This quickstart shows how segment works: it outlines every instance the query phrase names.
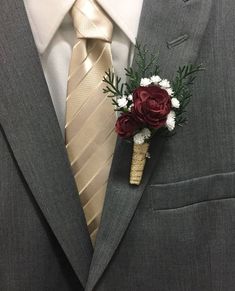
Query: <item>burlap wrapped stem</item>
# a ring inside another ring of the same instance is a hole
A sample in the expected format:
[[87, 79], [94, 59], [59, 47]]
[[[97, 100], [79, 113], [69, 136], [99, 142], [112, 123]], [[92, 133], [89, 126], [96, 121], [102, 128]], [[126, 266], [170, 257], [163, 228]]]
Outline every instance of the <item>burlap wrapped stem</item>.
[[149, 143], [138, 144], [134, 143], [133, 144], [133, 150], [131, 167], [130, 176], [130, 184], [137, 185], [139, 185], [142, 179], [143, 174], [147, 156], [148, 156]]

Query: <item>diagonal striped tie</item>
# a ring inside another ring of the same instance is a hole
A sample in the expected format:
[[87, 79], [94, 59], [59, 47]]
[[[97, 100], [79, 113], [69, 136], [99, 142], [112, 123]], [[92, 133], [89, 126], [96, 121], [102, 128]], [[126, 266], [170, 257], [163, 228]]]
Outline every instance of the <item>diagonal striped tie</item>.
[[108, 178], [109, 173], [116, 141], [116, 135], [114, 131], [114, 126], [116, 118], [110, 99], [102, 93], [104, 86], [102, 80], [106, 70], [112, 67], [112, 60], [110, 44], [112, 36], [113, 25], [106, 15], [94, 0], [77, 0], [72, 8], [71, 13], [77, 37], [77, 41], [73, 48], [68, 81], [66, 124], [65, 132], [66, 134], [66, 147], [80, 196], [92, 242], [94, 243], [100, 221]]

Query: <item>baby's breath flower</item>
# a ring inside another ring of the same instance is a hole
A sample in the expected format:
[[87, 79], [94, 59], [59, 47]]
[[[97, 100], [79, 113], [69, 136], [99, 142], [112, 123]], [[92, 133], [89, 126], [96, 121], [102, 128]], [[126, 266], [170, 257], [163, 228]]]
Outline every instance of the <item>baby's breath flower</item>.
[[147, 128], [143, 128], [141, 131], [141, 132], [145, 139], [147, 139], [151, 137], [151, 131]]
[[174, 111], [172, 110], [173, 111], [169, 111], [171, 112], [167, 115], [166, 126], [167, 127], [169, 131], [173, 131], [175, 127], [175, 118], [176, 116]]
[[153, 83], [156, 85], [160, 84], [158, 83], [161, 82], [162, 79], [159, 77], [161, 76], [155, 75], [151, 77], [152, 84]]
[[179, 109], [178, 108], [180, 107], [180, 103], [178, 99], [177, 98], [173, 98], [171, 99], [172, 107]]
[[145, 140], [143, 134], [140, 132], [134, 135], [134, 143], [137, 144], [143, 144]]
[[173, 96], [174, 92], [173, 92], [172, 88], [167, 88], [164, 90], [166, 90], [169, 96]]
[[152, 83], [151, 79], [147, 78], [142, 78], [140, 82], [140, 86], [146, 87], [150, 85]]
[[127, 96], [122, 96], [121, 98], [117, 99], [118, 106], [121, 108], [125, 107], [127, 105], [128, 101], [126, 97]]
[[163, 79], [159, 84], [162, 88], [167, 89], [171, 87], [170, 84], [170, 83], [167, 79]]

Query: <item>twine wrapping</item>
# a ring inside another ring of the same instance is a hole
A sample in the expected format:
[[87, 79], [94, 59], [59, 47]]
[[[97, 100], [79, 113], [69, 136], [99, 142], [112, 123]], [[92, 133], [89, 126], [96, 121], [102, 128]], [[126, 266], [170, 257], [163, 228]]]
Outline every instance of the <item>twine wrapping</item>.
[[139, 144], [135, 144], [134, 142], [133, 146], [133, 150], [131, 167], [130, 176], [130, 184], [139, 185], [141, 181], [143, 174], [144, 169], [146, 161], [146, 157], [148, 152], [149, 147], [149, 143]]

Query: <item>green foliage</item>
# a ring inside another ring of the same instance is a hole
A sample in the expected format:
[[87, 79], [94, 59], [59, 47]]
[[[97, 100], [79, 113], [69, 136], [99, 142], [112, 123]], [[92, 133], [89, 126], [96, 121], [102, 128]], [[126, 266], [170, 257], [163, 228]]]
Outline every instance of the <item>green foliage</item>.
[[173, 97], [177, 98], [180, 102], [180, 107], [179, 109], [175, 109], [176, 115], [176, 125], [181, 125], [187, 121], [187, 120], [184, 114], [186, 112], [185, 109], [189, 103], [192, 96], [191, 89], [190, 91], [190, 86], [193, 85], [194, 81], [196, 77], [196, 73], [205, 69], [200, 65], [196, 65], [190, 64], [192, 65], [186, 65], [182, 67], [179, 67], [175, 79], [171, 83], [174, 93]]
[[158, 55], [150, 53], [146, 46], [142, 46], [137, 43], [136, 45], [135, 70], [133, 67], [125, 68], [125, 74], [127, 78], [128, 82], [127, 83], [123, 83], [120, 77], [116, 75], [110, 70], [107, 71], [105, 76], [103, 80], [106, 84], [106, 88], [102, 91], [109, 96], [108, 97], [115, 99], [115, 97], [119, 97], [124, 95], [128, 96], [130, 94], [138, 87], [142, 78], [149, 76], [158, 75], [159, 73], [158, 59]]
[[136, 47], [136, 53], [135, 64], [136, 69], [132, 69], [134, 68], [132, 67], [128, 69], [125, 69], [128, 82], [126, 85], [128, 93], [131, 94], [135, 88], [139, 87], [139, 86], [141, 79], [149, 76], [158, 75], [159, 73], [158, 58], [158, 54], [154, 54], [149, 52], [145, 44], [143, 47], [139, 44], [137, 42]]
[[108, 92], [108, 97], [114, 98], [113, 97], [123, 96], [124, 94], [124, 88], [125, 84], [121, 82], [121, 78], [120, 78], [117, 76], [109, 69], [106, 73], [106, 75], [103, 79], [103, 80], [107, 85], [105, 89], [103, 91], [106, 95]]

